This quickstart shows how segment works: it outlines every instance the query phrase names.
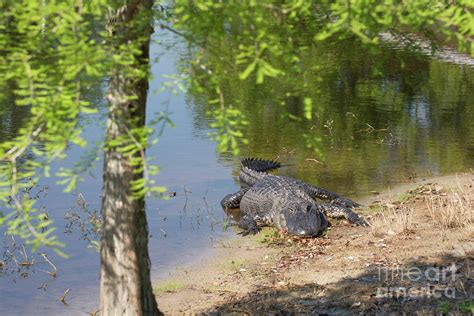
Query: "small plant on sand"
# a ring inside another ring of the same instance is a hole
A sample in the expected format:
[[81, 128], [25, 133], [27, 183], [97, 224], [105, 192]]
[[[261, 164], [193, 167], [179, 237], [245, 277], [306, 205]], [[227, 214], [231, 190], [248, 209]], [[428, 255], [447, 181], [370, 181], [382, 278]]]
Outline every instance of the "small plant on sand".
[[380, 213], [384, 211], [384, 206], [378, 203], [374, 203], [370, 205], [369, 205], [367, 209], [367, 211], [371, 213], [372, 214], [376, 214]]
[[254, 236], [253, 239], [256, 243], [261, 244], [272, 244], [281, 242], [283, 240], [282, 235], [276, 228], [272, 227], [262, 227], [262, 228], [259, 233]]
[[459, 308], [460, 312], [464, 313], [468, 313], [472, 315], [474, 312], [474, 302], [470, 301], [461, 301], [459, 304]]
[[448, 302], [443, 302], [438, 305], [437, 310], [441, 312], [442, 313], [446, 314], [450, 312], [452, 308], [451, 304]]
[[224, 271], [235, 271], [241, 269], [247, 262], [246, 260], [240, 259], [230, 259], [220, 264], [220, 268]]
[[[454, 306], [449, 302], [442, 302], [438, 305], [437, 310], [442, 313], [445, 314], [449, 314], [456, 310], [461, 313], [464, 314], [470, 314], [474, 313], [474, 303], [469, 301], [465, 301], [463, 300]], [[457, 315], [457, 312], [453, 313]]]
[[154, 288], [154, 294], [171, 293], [176, 292], [184, 288], [185, 288], [185, 284], [182, 283], [177, 281], [167, 281], [163, 283]]

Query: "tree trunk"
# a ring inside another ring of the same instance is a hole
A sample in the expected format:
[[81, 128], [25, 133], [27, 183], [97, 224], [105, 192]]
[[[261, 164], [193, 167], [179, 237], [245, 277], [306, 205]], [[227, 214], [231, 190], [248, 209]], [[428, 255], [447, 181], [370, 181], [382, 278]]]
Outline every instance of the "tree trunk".
[[[109, 31], [114, 54], [119, 54], [119, 46], [132, 45], [138, 49], [132, 65], [118, 63], [114, 64], [109, 84], [109, 110], [106, 135], [107, 143], [104, 162], [102, 210], [103, 222], [100, 257], [101, 261], [100, 280], [100, 315], [161, 315], [153, 293], [150, 277], [150, 261], [148, 251], [148, 232], [144, 197], [133, 199], [131, 181], [143, 177], [143, 172], [139, 172], [131, 163], [131, 156], [121, 152], [118, 147], [126, 145], [130, 142], [130, 135], [134, 129], [143, 127], [145, 123], [146, 103], [148, 84], [149, 42], [152, 31], [151, 0], [129, 1], [119, 9], [112, 20], [113, 30]], [[132, 77], [129, 72], [133, 69], [143, 69], [142, 75]], [[108, 143], [117, 139], [125, 139], [125, 144], [115, 145]]]

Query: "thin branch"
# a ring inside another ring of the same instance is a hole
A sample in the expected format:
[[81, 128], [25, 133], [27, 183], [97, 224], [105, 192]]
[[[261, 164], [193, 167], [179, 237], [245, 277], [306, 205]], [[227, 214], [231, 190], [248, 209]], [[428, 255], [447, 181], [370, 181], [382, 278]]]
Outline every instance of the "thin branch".
[[[44, 122], [32, 132], [28, 137], [25, 144], [21, 147], [15, 146], [10, 149], [5, 155], [6, 158], [0, 159], [3, 161], [12, 161], [16, 159], [25, 152], [28, 147], [38, 136], [42, 130], [44, 126]], [[11, 155], [13, 156], [9, 157], [7, 157]]]
[[222, 91], [220, 91], [219, 96], [220, 104], [221, 112], [224, 112], [225, 108], [224, 95]]
[[[215, 49], [197, 41], [197, 40], [192, 37], [177, 30], [165, 24], [161, 23], [160, 24], [160, 28], [167, 30], [177, 35], [194, 44], [204, 49], [207, 49], [208, 51], [216, 56], [218, 56], [223, 55], [220, 53]], [[235, 69], [235, 65], [227, 60], [225, 58], [224, 60], [228, 66], [229, 66], [233, 69]]]
[[69, 288], [68, 288], [59, 299], [60, 299], [61, 302], [65, 305], [69, 305], [65, 300], [67, 295], [69, 294], [70, 290]]
[[41, 236], [33, 226], [30, 221], [26, 219], [23, 215], [21, 211], [22, 207], [21, 203], [16, 196], [17, 195], [11, 195], [10, 197], [14, 202], [18, 214], [26, 225], [28, 229], [35, 237], [39, 239], [43, 239]]
[[57, 272], [57, 268], [50, 260], [45, 253], [42, 253], [41, 255], [46, 262], [53, 268], [55, 273]]

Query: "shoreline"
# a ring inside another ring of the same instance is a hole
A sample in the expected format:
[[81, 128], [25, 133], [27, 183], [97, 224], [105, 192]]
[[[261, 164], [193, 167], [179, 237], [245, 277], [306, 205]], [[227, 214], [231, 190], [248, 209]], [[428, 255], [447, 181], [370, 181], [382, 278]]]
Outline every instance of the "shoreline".
[[[428, 214], [428, 197], [433, 200], [450, 197], [451, 188], [455, 188], [454, 198], [462, 192], [466, 194], [469, 220], [473, 220], [472, 199], [474, 195], [474, 172], [468, 172], [427, 178], [411, 183], [401, 184], [358, 200], [365, 206], [361, 212], [371, 223], [372, 227], [354, 227], [343, 221], [336, 222], [324, 237], [299, 240], [280, 236], [274, 229], [265, 229], [255, 236], [234, 238], [216, 242], [209, 256], [197, 262], [177, 267], [166, 276], [154, 281], [154, 287], [160, 309], [166, 314], [175, 315], [183, 314], [256, 313], [286, 310], [290, 312], [340, 312], [344, 313], [363, 312], [394, 312], [402, 308], [393, 302], [394, 298], [383, 299], [367, 296], [367, 291], [385, 289], [380, 282], [366, 282], [359, 279], [375, 278], [369, 268], [392, 269], [394, 264], [401, 267], [407, 265], [424, 266], [448, 264], [449, 260], [458, 263], [463, 258], [468, 262], [474, 254], [474, 225], [442, 229]], [[462, 284], [468, 292], [458, 294], [458, 299], [445, 298], [438, 303], [422, 297], [426, 303], [420, 305], [417, 299], [410, 300], [406, 311], [436, 311], [449, 305], [452, 311], [462, 312], [473, 306], [474, 294], [473, 284]], [[395, 285], [405, 285], [406, 280], [398, 280]], [[427, 284], [416, 284], [417, 291]]]

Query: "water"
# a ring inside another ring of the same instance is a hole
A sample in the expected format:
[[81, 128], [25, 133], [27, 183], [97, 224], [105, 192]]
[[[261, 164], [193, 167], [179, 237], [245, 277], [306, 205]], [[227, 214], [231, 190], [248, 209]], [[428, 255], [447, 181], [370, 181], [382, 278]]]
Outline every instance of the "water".
[[[241, 146], [242, 155], [277, 159], [293, 165], [282, 169], [279, 173], [299, 178], [349, 196], [355, 197], [418, 177], [450, 173], [473, 168], [474, 157], [474, 70], [464, 65], [450, 64], [392, 48], [371, 51], [356, 43], [344, 44], [315, 48], [308, 63], [318, 66], [318, 71], [308, 77], [310, 90], [317, 106], [313, 121], [292, 121], [280, 115], [282, 109], [298, 115], [302, 109], [302, 97], [295, 88], [298, 84], [298, 77], [292, 82], [271, 81], [262, 86], [246, 83], [226, 89], [230, 102], [237, 103], [250, 122], [246, 130], [249, 146]], [[148, 200], [147, 211], [151, 235], [149, 244], [153, 279], [165, 276], [169, 271], [209, 255], [213, 245], [221, 239], [236, 237], [234, 231], [222, 229], [228, 220], [218, 203], [224, 195], [237, 190], [238, 158], [232, 158], [229, 153], [217, 154], [215, 143], [207, 138], [209, 118], [201, 101], [206, 97], [191, 92], [175, 95], [149, 94], [149, 118], [156, 112], [168, 110], [176, 128], [167, 128], [157, 145], [147, 152], [162, 169], [155, 180], [177, 194], [168, 200]], [[52, 179], [46, 179], [40, 185], [49, 187], [48, 194], [38, 202], [45, 206], [58, 228], [58, 233], [70, 258], [64, 259], [48, 252], [48, 256], [58, 269], [56, 279], [43, 271], [53, 271], [48, 263], [40, 263], [27, 270], [28, 275], [24, 277], [12, 270], [0, 279], [0, 315], [25, 315], [34, 314], [69, 315], [95, 311], [98, 307], [98, 254], [76, 228], [72, 234], [61, 233], [69, 222], [63, 218], [69, 208], [84, 216], [76, 206], [77, 195], [62, 193]], [[164, 74], [174, 74], [190, 53], [180, 41], [168, 34], [160, 39], [164, 45], [152, 45], [152, 55], [160, 58], [153, 68], [154, 78], [150, 85], [150, 91], [159, 89]], [[85, 182], [80, 184], [78, 190], [84, 197], [90, 211], [99, 210], [101, 186], [100, 159]], [[2, 91], [1, 139], [15, 134], [24, 115], [10, 105], [7, 91]], [[103, 113], [86, 122], [85, 138], [92, 142], [100, 140], [103, 133]], [[302, 137], [303, 133], [321, 137], [320, 146], [325, 158], [317, 157]], [[68, 160], [57, 165], [72, 165], [78, 158], [80, 150], [71, 147]], [[66, 306], [58, 298], [68, 289]], [[12, 240], [7, 238], [3, 246], [8, 246]], [[29, 257], [36, 255], [26, 250]]]
[[[197, 133], [194, 128], [192, 107], [186, 105], [184, 94], [175, 95], [150, 93], [148, 101], [149, 106], [147, 115], [151, 118], [155, 112], [168, 110], [176, 128], [166, 128], [158, 144], [151, 149], [147, 153], [162, 170], [156, 178], [158, 183], [167, 187], [169, 191], [176, 192], [176, 196], [168, 200], [148, 200], [147, 205], [150, 237], [149, 248], [152, 259], [152, 274], [155, 279], [184, 264], [189, 264], [209, 254], [217, 240], [233, 234], [223, 229], [228, 218], [221, 209], [219, 203], [221, 197], [235, 190], [236, 186], [232, 180], [230, 161], [224, 162], [216, 155], [215, 146], [206, 136], [209, 130], [201, 130]], [[48, 187], [48, 194], [38, 202], [46, 206], [49, 216], [54, 219], [61, 239], [66, 245], [65, 252], [71, 256], [67, 260], [48, 252], [48, 256], [58, 269], [57, 277], [53, 278], [42, 270], [50, 271], [53, 269], [46, 263], [38, 264], [28, 270], [28, 276], [24, 278], [17, 272], [11, 271], [0, 279], [0, 315], [35, 315], [39, 314], [58, 315], [84, 314], [98, 309], [98, 281], [99, 258], [98, 254], [83, 237], [76, 226], [72, 234], [62, 234], [68, 222], [64, 217], [67, 210], [71, 209], [84, 220], [85, 213], [81, 212], [76, 205], [77, 194], [62, 194], [62, 189], [55, 184], [56, 179], [46, 179], [39, 185]], [[84, 183], [79, 184], [78, 190], [87, 202], [89, 211], [99, 210], [100, 205], [102, 160], [98, 160], [92, 171], [93, 176], [86, 176]], [[152, 55], [159, 56], [159, 63], [153, 66], [154, 78], [150, 85], [150, 91], [158, 89], [164, 79], [162, 75], [175, 73], [178, 56], [174, 56], [173, 52], [164, 53], [158, 50], [159, 46], [155, 44], [152, 48]], [[102, 113], [85, 122], [84, 137], [91, 143], [102, 140], [104, 116]], [[65, 165], [71, 166], [79, 159], [81, 150], [74, 147], [69, 150], [69, 160], [59, 163], [56, 167]], [[21, 121], [12, 108], [7, 108], [7, 114], [17, 119], [12, 121], [19, 125]], [[59, 299], [67, 289], [71, 289], [65, 300], [70, 306], [65, 306]], [[4, 246], [11, 245], [11, 239], [7, 237]], [[47, 283], [46, 291], [38, 288]], [[171, 45], [177, 40], [164, 38], [162, 41], [172, 40]], [[177, 45], [172, 45], [172, 49], [182, 49]], [[41, 256], [36, 256], [36, 261], [42, 261]], [[27, 249], [27, 253], [30, 259], [33, 255]], [[24, 258], [20, 253], [16, 252], [19, 258]]]
[[[317, 71], [309, 72], [304, 79], [310, 84], [306, 88], [300, 87], [302, 79], [274, 81], [262, 86], [249, 85], [239, 91], [231, 102], [246, 104], [241, 108], [250, 121], [247, 130], [250, 141], [249, 146], [242, 146], [242, 152], [246, 155], [277, 159], [294, 165], [286, 168], [281, 172], [353, 197], [365, 195], [372, 190], [377, 190], [418, 178], [467, 170], [474, 165], [474, 72], [472, 67], [444, 62], [395, 47], [384, 47], [380, 49], [367, 49], [362, 45], [352, 42], [312, 48], [308, 54], [312, 66], [318, 66]], [[303, 112], [303, 98], [307, 95], [311, 96], [316, 108], [312, 121], [294, 121], [280, 115], [283, 110], [300, 116]], [[319, 147], [324, 155], [323, 159], [315, 155], [312, 149], [308, 149], [303, 134], [307, 134], [311, 138], [321, 137]], [[238, 172], [238, 164], [234, 164], [234, 174]]]

